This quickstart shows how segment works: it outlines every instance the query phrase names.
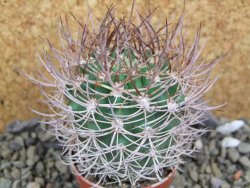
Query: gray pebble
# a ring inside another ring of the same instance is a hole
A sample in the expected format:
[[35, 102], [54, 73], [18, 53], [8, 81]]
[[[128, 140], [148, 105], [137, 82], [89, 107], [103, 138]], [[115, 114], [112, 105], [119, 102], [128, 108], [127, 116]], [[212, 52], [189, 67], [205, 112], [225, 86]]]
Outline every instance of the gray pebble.
[[61, 188], [62, 187], [60, 183], [58, 182], [54, 182], [53, 184], [53, 188]]
[[244, 178], [246, 181], [250, 182], [250, 170], [248, 170], [245, 175]]
[[0, 180], [0, 188], [11, 188], [12, 183], [11, 182], [11, 181], [3, 177], [1, 177]]
[[16, 180], [19, 179], [20, 179], [21, 174], [20, 170], [16, 168], [12, 168], [12, 170], [10, 174], [11, 174], [12, 178]]
[[238, 151], [234, 148], [230, 148], [230, 150], [229, 148], [227, 152], [228, 154], [228, 158], [233, 162], [239, 161], [238, 160], [240, 156]]
[[235, 188], [239, 187], [237, 188], [242, 188], [245, 187], [243, 188], [248, 187], [245, 185], [249, 184], [250, 186], [250, 184], [246, 182], [244, 184], [243, 179], [239, 179], [239, 180], [233, 182], [233, 188], [237, 187]]
[[67, 166], [63, 164], [60, 160], [57, 160], [55, 164], [55, 165], [57, 169], [60, 173], [64, 174], [68, 172], [68, 170]]
[[29, 134], [29, 132], [21, 132], [20, 134], [22, 138], [26, 139], [30, 137]]
[[7, 160], [11, 158], [12, 152], [11, 151], [7, 149], [3, 149], [1, 152], [1, 156], [5, 159]]
[[248, 133], [250, 133], [250, 125], [246, 124], [242, 127], [243, 131], [243, 132]]
[[18, 159], [19, 157], [19, 152], [15, 152], [11, 159], [11, 161], [14, 161]]
[[32, 175], [30, 171], [29, 171], [21, 177], [22, 180], [26, 180], [32, 177]]
[[204, 164], [205, 162], [207, 165], [208, 161], [208, 157], [206, 156], [202, 153], [198, 153], [196, 157], [197, 163], [199, 166]]
[[230, 184], [229, 184], [226, 182], [224, 182], [221, 186], [221, 188], [230, 188]]
[[38, 162], [35, 167], [36, 173], [39, 174], [43, 173], [44, 171], [44, 166], [42, 162]]
[[9, 162], [3, 162], [2, 164], [1, 162], [0, 169], [1, 170], [3, 170], [7, 168], [11, 167], [11, 163]]
[[221, 151], [220, 156], [224, 159], [226, 156], [226, 148], [222, 147], [221, 146]]
[[52, 181], [56, 181], [55, 180], [58, 176], [59, 175], [57, 171], [53, 171], [55, 172], [52, 172], [51, 179]]
[[38, 120], [36, 119], [30, 119], [32, 120], [22, 122], [19, 120], [11, 122], [7, 127], [6, 131], [9, 133], [19, 133], [23, 131], [27, 131], [31, 130], [35, 128], [40, 124]]
[[11, 143], [10, 141], [9, 148], [15, 151], [17, 151], [21, 149], [22, 147], [18, 142], [14, 141], [12, 141]]
[[199, 186], [198, 184], [193, 187], [194, 188], [201, 188], [200, 185]]
[[37, 134], [34, 132], [31, 133], [31, 138], [34, 139], [38, 138], [37, 137]]
[[246, 143], [241, 143], [238, 147], [239, 152], [245, 154], [250, 153], [250, 144]]
[[[64, 188], [72, 188], [73, 187], [72, 183], [68, 182], [67, 181], [64, 185]], [[199, 186], [198, 188], [200, 188]]]
[[220, 188], [223, 183], [224, 183], [222, 179], [216, 177], [212, 177], [210, 180], [210, 182], [213, 188]]
[[5, 134], [0, 134], [0, 141], [4, 141], [5, 139]]
[[40, 185], [36, 182], [30, 182], [28, 183], [26, 188], [40, 188]]
[[210, 137], [213, 138], [214, 138], [218, 135], [217, 131], [213, 130], [210, 132]]
[[32, 160], [34, 159], [36, 152], [36, 147], [34, 146], [30, 146], [27, 150], [27, 157]]
[[46, 172], [45, 177], [46, 180], [50, 180], [50, 176], [53, 171], [56, 171], [56, 169], [54, 168], [50, 170], [49, 168], [46, 168]]
[[16, 120], [11, 122], [7, 125], [6, 131], [9, 133], [16, 133], [21, 132], [20, 129], [21, 131], [21, 127], [19, 126], [21, 123], [21, 121], [20, 120]]
[[46, 172], [45, 179], [47, 180], [51, 179], [50, 178], [51, 171], [55, 171], [55, 169], [50, 170], [49, 168], [46, 168]]
[[237, 169], [236, 165], [232, 165], [228, 167], [227, 171], [229, 174], [233, 174], [236, 170]]
[[53, 141], [55, 142], [49, 142], [43, 143], [43, 147], [47, 149], [53, 148], [54, 149], [62, 150], [63, 146], [59, 144], [60, 143]]
[[46, 155], [44, 156], [49, 157], [58, 158], [60, 155], [61, 154], [57, 152], [59, 151], [55, 151], [53, 148], [49, 148], [47, 151]]
[[54, 166], [54, 159], [50, 158], [49, 157], [46, 161], [46, 166], [49, 168], [53, 168]]
[[209, 142], [208, 147], [208, 149], [211, 151], [216, 148], [216, 141], [217, 140], [213, 139]]
[[44, 187], [45, 183], [44, 179], [40, 177], [36, 177], [35, 180], [36, 184], [37, 183], [42, 187]]
[[19, 151], [20, 159], [20, 160], [24, 161], [26, 158], [26, 151], [27, 150], [23, 149]]
[[199, 179], [201, 182], [201, 186], [202, 188], [207, 187], [208, 187], [208, 183], [210, 178], [210, 176], [205, 174], [201, 174], [199, 175]]
[[20, 188], [21, 186], [21, 181], [19, 180], [15, 180], [12, 185], [12, 188]]
[[205, 144], [204, 149], [205, 156], [209, 156], [211, 151], [208, 146], [206, 146]]
[[176, 171], [175, 177], [173, 181], [173, 184], [177, 187], [175, 188], [179, 187], [183, 187], [181, 186], [185, 185], [186, 179], [185, 181], [185, 177], [181, 175], [177, 172]]
[[250, 162], [249, 158], [248, 158], [245, 156], [241, 157], [239, 159], [240, 164], [245, 168], [246, 168], [250, 169]]
[[214, 156], [217, 156], [219, 154], [219, 150], [217, 148], [213, 148], [215, 149], [211, 150], [211, 154]]
[[211, 166], [213, 174], [217, 177], [220, 177], [218, 178], [222, 177], [222, 173], [220, 169], [219, 169], [217, 164], [213, 162], [212, 162]]
[[22, 180], [26, 180], [32, 175], [30, 169], [31, 168], [25, 168], [21, 170], [21, 178]]
[[32, 138], [29, 138], [25, 139], [25, 143], [27, 147], [28, 146], [36, 144], [36, 140]]
[[6, 142], [7, 141], [13, 140], [14, 137], [13, 134], [11, 134], [7, 133], [8, 134], [5, 134], [6, 138]]
[[35, 161], [31, 159], [27, 159], [26, 161], [26, 165], [29, 167], [32, 167], [35, 163]]
[[200, 173], [201, 171], [203, 173], [208, 165], [208, 163], [206, 162], [204, 162], [201, 167], [200, 169]]
[[19, 136], [16, 136], [14, 140], [16, 142], [22, 146], [23, 148], [24, 144], [24, 140], [23, 137]]
[[189, 168], [188, 173], [189, 171], [189, 175], [194, 182], [197, 182], [198, 180], [198, 176], [197, 169], [195, 168], [191, 168], [193, 167]]
[[12, 162], [13, 166], [19, 168], [24, 168], [25, 167], [25, 163], [22, 161], [16, 161]]
[[52, 136], [53, 138], [54, 136], [48, 132], [44, 133], [46, 134], [38, 134], [39, 141], [40, 140], [43, 142], [49, 142], [47, 141], [51, 140]]
[[27, 181], [23, 180], [21, 182], [21, 187], [25, 187], [26, 188], [27, 184]]
[[9, 170], [8, 169], [4, 169], [3, 172], [5, 178], [10, 179], [11, 179], [11, 175]]
[[209, 174], [211, 173], [211, 168], [212, 167], [208, 166], [205, 168], [205, 172]]
[[53, 184], [51, 183], [47, 183], [45, 187], [48, 188], [53, 188]]
[[37, 143], [36, 148], [36, 155], [39, 156], [44, 156], [44, 155], [46, 152], [42, 144], [41, 143]]

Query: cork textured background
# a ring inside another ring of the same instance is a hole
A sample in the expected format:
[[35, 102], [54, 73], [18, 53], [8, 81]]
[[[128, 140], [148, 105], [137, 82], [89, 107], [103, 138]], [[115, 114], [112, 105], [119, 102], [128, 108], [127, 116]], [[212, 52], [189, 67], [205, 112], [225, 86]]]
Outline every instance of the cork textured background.
[[[84, 18], [87, 12], [88, 6], [93, 10], [95, 16], [100, 19], [104, 14], [110, 4], [113, 3], [116, 8], [117, 15], [129, 13], [132, 2], [131, 0], [88, 0], [70, 0], [66, 1], [56, 0], [0, 0], [0, 66], [0, 132], [8, 122], [14, 119], [21, 119], [23, 120], [37, 116], [30, 111], [30, 107], [40, 110], [45, 108], [36, 102], [41, 96], [38, 89], [20, 74], [18, 70], [22, 70], [29, 73], [35, 70], [37, 58], [35, 54], [36, 50], [42, 51], [44, 44], [41, 38], [48, 38], [53, 43], [58, 42], [57, 37], [57, 26], [59, 17], [71, 12], [78, 18]], [[250, 0], [231, 1], [227, 0], [186, 0], [185, 23], [185, 30], [188, 36], [191, 40], [200, 23], [202, 27], [202, 38], [208, 38], [207, 46], [201, 56], [211, 60], [218, 55], [227, 52], [227, 56], [224, 59], [216, 68], [214, 74], [222, 76], [213, 89], [209, 92], [208, 97], [213, 100], [212, 104], [220, 104], [227, 102], [227, 106], [214, 113], [219, 116], [225, 116], [232, 119], [241, 117], [250, 118], [250, 86], [249, 82], [250, 72]], [[153, 19], [154, 23], [164, 22], [166, 17], [173, 15], [179, 16], [183, 6], [183, 0], [145, 0], [136, 0], [136, 8], [140, 11], [146, 11], [150, 7], [160, 6], [155, 13]], [[179, 18], [173, 16], [173, 20]]]

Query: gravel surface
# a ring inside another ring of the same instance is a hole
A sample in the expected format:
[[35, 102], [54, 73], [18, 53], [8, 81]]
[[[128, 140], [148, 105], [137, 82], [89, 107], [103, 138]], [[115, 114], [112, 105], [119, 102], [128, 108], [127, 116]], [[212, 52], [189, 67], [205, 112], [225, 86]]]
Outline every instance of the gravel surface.
[[[193, 154], [192, 158], [185, 157], [185, 164], [181, 166], [182, 172], [178, 172], [175, 177], [174, 182], [171, 188], [180, 188], [184, 187], [189, 188], [250, 188], [250, 122], [245, 121], [244, 126], [240, 128], [240, 129], [233, 133], [223, 134], [216, 132], [215, 127], [207, 134], [203, 135], [201, 139], [196, 141], [195, 146], [199, 152]], [[231, 137], [240, 140], [241, 142], [237, 147], [233, 147], [227, 148], [222, 147], [222, 140], [227, 137]], [[219, 123], [222, 125], [228, 122], [226, 119], [221, 119]]]
[[54, 136], [45, 131], [45, 126], [39, 124], [37, 120], [34, 119], [26, 122], [14, 121], [7, 127], [6, 132], [0, 135], [0, 151], [1, 149], [0, 158], [0, 188], [72, 188], [77, 187], [76, 182], [68, 167], [66, 166], [58, 159], [60, 155], [61, 147], [57, 142]]
[[[0, 134], [0, 188], [72, 188], [77, 187], [76, 181], [68, 168], [58, 160], [60, 154], [61, 148], [54, 137], [44, 130], [45, 126], [39, 124], [36, 118], [26, 122], [14, 121], [8, 125], [5, 133]], [[188, 157], [185, 158], [185, 164], [181, 166], [182, 172], [177, 172], [173, 183], [170, 188], [250, 188], [250, 123], [245, 121], [244, 125], [238, 130], [233, 133], [222, 134], [217, 132], [214, 126], [212, 131], [202, 136], [203, 137], [194, 144], [198, 151], [192, 155], [192, 158]], [[232, 137], [241, 141], [237, 147], [223, 148], [221, 142], [226, 137]], [[226, 123], [227, 119], [221, 119], [218, 123], [222, 125]]]

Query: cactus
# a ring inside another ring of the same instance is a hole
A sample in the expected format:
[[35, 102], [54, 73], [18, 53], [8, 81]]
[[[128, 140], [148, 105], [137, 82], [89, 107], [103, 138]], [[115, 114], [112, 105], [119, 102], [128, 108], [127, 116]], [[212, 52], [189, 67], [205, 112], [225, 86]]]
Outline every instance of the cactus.
[[76, 166], [80, 174], [86, 177], [96, 177], [97, 183], [102, 185], [107, 179], [110, 184], [120, 184], [124, 182], [130, 182], [132, 186], [145, 180], [156, 181], [161, 181], [167, 170], [176, 168], [183, 162], [181, 157], [193, 153], [192, 143], [206, 130], [195, 128], [191, 125], [203, 122], [205, 112], [214, 108], [209, 106], [202, 98], [216, 80], [210, 78], [211, 71], [218, 59], [209, 63], [197, 60], [203, 47], [199, 47], [200, 30], [198, 30], [192, 45], [186, 46], [182, 33], [182, 27], [183, 17], [181, 16], [176, 26], [171, 29], [168, 23], [158, 30], [152, 26], [150, 21], [151, 13], [146, 16], [137, 15], [139, 20], [136, 25], [131, 17], [128, 21], [124, 18], [116, 19], [110, 8], [101, 23], [98, 30], [90, 29], [89, 25], [78, 22], [79, 31], [75, 40], [67, 23], [60, 22], [59, 27], [62, 50], [56, 49], [49, 41], [50, 53], [45, 52], [43, 57], [39, 56], [40, 61], [50, 75], [50, 78], [43, 73], [39, 74], [39, 79], [30, 78], [41, 86], [52, 88], [52, 92], [42, 92], [46, 97], [46, 103], [52, 111], [48, 114], [36, 112], [50, 119], [46, 122], [51, 125], [52, 131], [64, 147], [63, 154], [64, 161], [68, 164]]

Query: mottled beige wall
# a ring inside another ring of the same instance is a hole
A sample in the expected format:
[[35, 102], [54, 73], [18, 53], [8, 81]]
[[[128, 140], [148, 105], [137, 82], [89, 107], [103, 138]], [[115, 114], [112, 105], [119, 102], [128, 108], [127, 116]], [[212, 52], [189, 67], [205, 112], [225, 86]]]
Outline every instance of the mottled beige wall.
[[[40, 96], [37, 88], [17, 73], [15, 69], [20, 68], [28, 72], [32, 72], [35, 67], [35, 63], [37, 59], [35, 56], [35, 49], [41, 50], [43, 47], [40, 37], [49, 38], [52, 42], [56, 42], [56, 34], [57, 24], [59, 16], [71, 12], [78, 18], [82, 16], [86, 15], [87, 6], [86, 1], [80, 0], [70, 0], [66, 1], [58, 0], [1, 0], [0, 3], [0, 92], [0, 131], [8, 121], [16, 118], [27, 119], [35, 116], [29, 110], [30, 106], [40, 109], [42, 107], [34, 103]], [[250, 117], [250, 111], [248, 107], [250, 104], [250, 86], [249, 82], [250, 72], [250, 0], [186, 0], [186, 8], [185, 19], [188, 35], [194, 34], [200, 22], [202, 26], [202, 37], [209, 37], [208, 43], [203, 55], [210, 54], [206, 57], [210, 59], [224, 52], [229, 51], [227, 56], [221, 64], [216, 69], [216, 73], [220, 74], [221, 78], [209, 95], [214, 100], [216, 104], [227, 102], [228, 104], [221, 112], [217, 112], [218, 115], [222, 115], [231, 118]], [[180, 12], [183, 6], [183, 0], [151, 0], [151, 5], [160, 6], [153, 19], [154, 22], [164, 21], [165, 17], [169, 15], [175, 11]], [[111, 1], [93, 0], [89, 0], [89, 4], [93, 9], [96, 16], [100, 18], [106, 10], [106, 6], [113, 2], [116, 6], [117, 12], [121, 14], [130, 11], [131, 0], [115, 0]], [[146, 10], [149, 5], [149, 0], [137, 0], [136, 3], [139, 10]]]

